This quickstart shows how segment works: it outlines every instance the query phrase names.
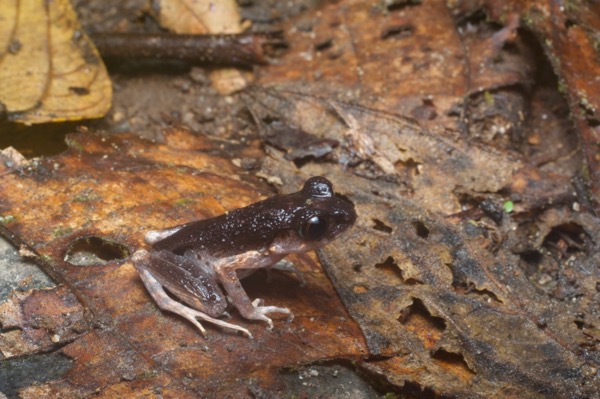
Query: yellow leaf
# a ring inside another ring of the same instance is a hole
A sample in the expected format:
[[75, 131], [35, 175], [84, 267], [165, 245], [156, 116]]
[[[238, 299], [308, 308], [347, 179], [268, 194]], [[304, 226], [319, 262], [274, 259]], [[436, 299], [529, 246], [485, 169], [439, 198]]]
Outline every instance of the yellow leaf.
[[[160, 0], [160, 21], [162, 26], [180, 34], [234, 34], [243, 32], [239, 10], [235, 0]], [[244, 89], [252, 76], [234, 68], [220, 68], [210, 72], [210, 77], [213, 86], [221, 95], [227, 95]]]
[[0, 101], [7, 108], [9, 120], [30, 124], [102, 117], [110, 109], [112, 93], [111, 83], [104, 65], [92, 43], [84, 33], [68, 0], [1, 0], [0, 5]]

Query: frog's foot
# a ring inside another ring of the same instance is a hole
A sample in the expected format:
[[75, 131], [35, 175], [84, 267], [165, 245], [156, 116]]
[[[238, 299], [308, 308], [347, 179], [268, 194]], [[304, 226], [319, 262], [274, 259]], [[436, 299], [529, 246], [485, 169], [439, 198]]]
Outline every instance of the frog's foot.
[[[155, 301], [158, 306], [163, 310], [177, 314], [191, 322], [199, 329], [203, 336], [206, 336], [206, 331], [200, 323], [198, 319], [226, 328], [242, 332], [252, 339], [250, 331], [234, 324], [225, 322], [219, 319], [214, 318], [204, 313], [192, 308], [172, 299], [166, 292], [160, 283], [153, 277], [151, 273], [145, 270], [138, 269], [141, 278], [148, 291]], [[143, 253], [138, 254], [137, 251], [134, 255], [134, 263], [137, 255], [138, 258], [144, 255]]]
[[256, 320], [261, 320], [267, 322], [269, 331], [273, 328], [273, 323], [269, 317], [265, 316], [270, 313], [283, 313], [288, 314], [288, 322], [291, 322], [293, 319], [293, 314], [289, 309], [281, 307], [271, 306], [259, 306], [263, 302], [262, 299], [257, 298], [252, 302], [253, 310], [251, 314], [245, 316], [246, 318]]
[[237, 325], [214, 318], [192, 308], [186, 306], [174, 301], [174, 304], [168, 308], [161, 306], [162, 309], [178, 314], [191, 322], [200, 330], [203, 336], [206, 336], [205, 330], [197, 319], [200, 319], [213, 324], [226, 328], [242, 332], [250, 338], [253, 338], [249, 330]]

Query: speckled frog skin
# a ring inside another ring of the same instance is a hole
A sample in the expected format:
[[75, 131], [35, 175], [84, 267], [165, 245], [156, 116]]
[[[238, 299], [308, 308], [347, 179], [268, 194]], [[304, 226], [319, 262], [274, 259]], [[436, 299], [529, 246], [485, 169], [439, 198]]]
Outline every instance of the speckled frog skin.
[[[260, 299], [251, 301], [240, 283], [240, 278], [259, 268], [272, 267], [288, 254], [306, 252], [319, 248], [333, 240], [353, 225], [357, 217], [352, 204], [334, 194], [332, 184], [324, 177], [312, 177], [306, 181], [302, 190], [291, 194], [276, 196], [213, 218], [197, 221], [160, 231], [149, 231], [145, 237], [147, 243], [152, 245], [151, 251], [139, 250], [133, 255], [133, 262], [146, 288], [161, 309], [175, 313], [189, 320], [205, 335], [205, 330], [198, 320], [199, 319], [252, 336], [246, 328], [218, 319], [225, 311], [229, 300], [246, 319], [266, 321], [271, 329], [273, 322], [267, 315], [271, 313], [286, 313], [292, 317], [290, 309], [273, 306], [262, 306]], [[166, 293], [165, 289], [181, 301], [174, 300]]]

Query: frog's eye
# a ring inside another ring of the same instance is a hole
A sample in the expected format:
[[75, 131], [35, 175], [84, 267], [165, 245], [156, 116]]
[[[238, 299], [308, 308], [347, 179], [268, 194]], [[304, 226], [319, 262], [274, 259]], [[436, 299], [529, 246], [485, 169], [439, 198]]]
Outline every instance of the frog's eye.
[[317, 216], [313, 216], [304, 223], [301, 229], [300, 233], [303, 238], [310, 241], [318, 241], [324, 238], [328, 234], [329, 230], [329, 222], [326, 218]]

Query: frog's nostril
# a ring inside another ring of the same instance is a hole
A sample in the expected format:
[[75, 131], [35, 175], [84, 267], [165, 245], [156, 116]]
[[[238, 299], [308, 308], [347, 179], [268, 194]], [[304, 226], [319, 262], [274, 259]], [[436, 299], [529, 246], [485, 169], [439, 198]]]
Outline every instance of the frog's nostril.
[[106, 238], [97, 236], [86, 236], [74, 240], [70, 245], [65, 255], [64, 260], [71, 265], [80, 266], [91, 266], [100, 265], [125, 259], [130, 256], [130, 250], [124, 245]]

